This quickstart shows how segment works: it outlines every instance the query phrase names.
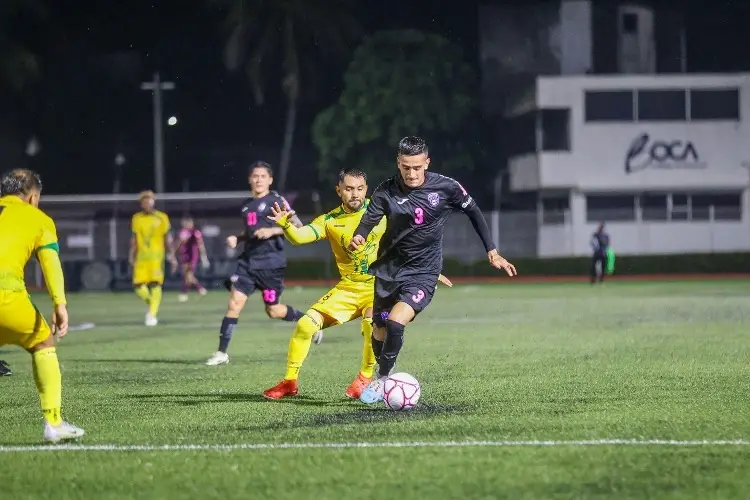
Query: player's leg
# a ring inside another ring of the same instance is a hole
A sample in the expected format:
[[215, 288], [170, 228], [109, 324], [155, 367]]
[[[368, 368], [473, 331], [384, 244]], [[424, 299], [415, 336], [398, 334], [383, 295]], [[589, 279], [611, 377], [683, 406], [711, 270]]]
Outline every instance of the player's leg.
[[40, 404], [45, 421], [44, 440], [55, 442], [64, 439], [73, 439], [83, 436], [84, 431], [64, 421], [61, 412], [62, 378], [53, 338], [49, 327], [44, 318], [23, 292], [4, 292], [0, 298], [0, 344], [15, 344], [25, 349], [31, 354], [34, 378], [40, 399]]
[[299, 372], [309, 352], [313, 335], [318, 331], [336, 323], [332, 318], [326, 316], [311, 308], [297, 321], [296, 326], [288, 347], [287, 363], [286, 372], [283, 380], [275, 386], [263, 392], [266, 398], [276, 400], [284, 397], [298, 395], [298, 380]]
[[151, 294], [148, 285], [148, 271], [144, 263], [136, 261], [133, 267], [133, 288], [136, 295], [144, 301], [148, 305], [151, 299]]
[[[396, 304], [396, 298], [397, 284], [376, 278], [374, 289], [373, 314], [373, 330], [371, 338], [371, 345], [376, 361], [380, 363], [387, 335], [387, 323], [391, 310]], [[380, 381], [380, 377], [375, 377], [362, 392], [360, 396], [360, 401], [370, 404], [380, 401], [383, 397], [384, 381]]]
[[204, 296], [208, 293], [206, 289], [200, 282], [196, 276], [195, 271], [198, 265], [198, 255], [190, 262], [190, 275], [192, 287], [193, 285], [200, 296]]
[[149, 280], [148, 280], [151, 297], [149, 304], [149, 308], [146, 320], [147, 326], [156, 326], [158, 323], [158, 314], [162, 300], [164, 276], [164, 260], [156, 261], [151, 265]]
[[425, 309], [430, 302], [434, 294], [436, 282], [425, 282], [413, 281], [408, 284], [400, 285], [393, 296], [397, 298], [397, 302], [389, 312], [387, 318], [381, 314], [381, 322], [386, 329], [385, 340], [377, 362], [379, 366], [377, 375], [362, 394], [360, 401], [371, 404], [382, 400], [385, 381], [392, 371], [396, 363], [397, 358], [403, 345], [405, 326], [415, 318], [418, 313]]
[[217, 351], [206, 361], [206, 365], [213, 366], [229, 363], [229, 357], [227, 353], [228, 347], [234, 332], [237, 326], [239, 316], [246, 303], [249, 296], [253, 293], [256, 288], [256, 283], [252, 280], [244, 266], [238, 265], [236, 272], [230, 279], [230, 290], [226, 313], [223, 319], [220, 327], [219, 344]]
[[295, 330], [289, 345], [286, 374], [283, 381], [276, 386], [264, 392], [265, 396], [270, 399], [277, 399], [289, 395], [296, 395], [298, 390], [297, 381], [300, 369], [309, 352], [314, 334], [323, 329], [350, 321], [360, 315], [360, 309], [358, 305], [358, 291], [342, 287], [338, 284], [314, 304], [297, 323]]
[[273, 269], [271, 270], [259, 270], [254, 273], [258, 288], [262, 290], [262, 299], [265, 305], [265, 311], [269, 318], [292, 322], [298, 322], [305, 314], [288, 304], [281, 304], [280, 299], [284, 289], [284, 269]]
[[362, 355], [360, 369], [357, 375], [346, 390], [345, 395], [352, 399], [358, 399], [372, 380], [376, 359], [372, 345], [373, 323], [372, 312], [372, 308], [367, 309], [361, 320], [361, 332], [363, 339]]
[[184, 262], [180, 265], [183, 278], [180, 293], [178, 296], [178, 302], [186, 302], [188, 299], [188, 293], [191, 286], [193, 282], [192, 272], [189, 262]]

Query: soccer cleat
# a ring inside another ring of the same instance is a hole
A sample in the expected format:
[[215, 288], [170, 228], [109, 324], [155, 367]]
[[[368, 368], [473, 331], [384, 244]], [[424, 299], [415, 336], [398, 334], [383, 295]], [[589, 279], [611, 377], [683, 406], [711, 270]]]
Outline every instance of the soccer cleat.
[[188, 300], [188, 295], [186, 294], [179, 294], [178, 297], [178, 302], [182, 302], [181, 303], [189, 301]]
[[207, 360], [205, 364], [209, 366], [215, 366], [229, 363], [229, 358], [228, 354], [220, 351], [217, 351]]
[[317, 345], [321, 343], [323, 340], [323, 330], [315, 332], [312, 338], [313, 342]]
[[5, 361], [1, 360], [0, 361], [0, 376], [11, 376], [12, 372], [9, 366]]
[[157, 326], [158, 324], [158, 319], [150, 314], [151, 313], [147, 313], [145, 319], [145, 325], [150, 327]]
[[289, 396], [296, 396], [298, 393], [298, 385], [296, 380], [282, 380], [279, 384], [263, 392], [263, 394], [267, 399], [276, 400]]
[[45, 422], [44, 435], [44, 440], [52, 443], [56, 443], [62, 440], [77, 439], [81, 438], [85, 434], [84, 430], [64, 421], [63, 420], [59, 426], [52, 426], [49, 422]]
[[198, 291], [199, 295], [202, 296], [206, 296], [208, 292], [206, 288], [200, 288]]
[[382, 377], [377, 379], [372, 380], [362, 393], [359, 398], [360, 401], [366, 404], [373, 404], [382, 401], [384, 397], [384, 384], [387, 377]]
[[363, 376], [360, 371], [351, 383], [345, 392], [345, 396], [352, 399], [359, 399], [365, 389], [371, 381], [373, 379]]

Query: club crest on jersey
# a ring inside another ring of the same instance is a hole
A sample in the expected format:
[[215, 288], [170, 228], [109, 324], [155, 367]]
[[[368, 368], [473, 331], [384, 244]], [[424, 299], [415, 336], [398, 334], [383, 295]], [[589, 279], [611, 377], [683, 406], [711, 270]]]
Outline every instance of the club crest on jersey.
[[239, 277], [239, 276], [235, 274], [230, 277], [230, 281], [233, 283], [237, 282]]
[[264, 210], [266, 208], [266, 204], [263, 202], [258, 206], [258, 210], [259, 212]]
[[428, 194], [428, 200], [429, 204], [433, 207], [436, 207], [439, 203], [439, 194], [434, 192]]

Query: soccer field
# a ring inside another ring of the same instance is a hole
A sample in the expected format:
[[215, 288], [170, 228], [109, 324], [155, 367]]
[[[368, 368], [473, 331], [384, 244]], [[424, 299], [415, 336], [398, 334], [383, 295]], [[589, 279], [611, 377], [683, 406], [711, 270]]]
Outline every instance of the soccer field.
[[[70, 333], [57, 348], [63, 369], [65, 417], [88, 432], [79, 444], [60, 450], [40, 444], [42, 425], [28, 355], [15, 348], [1, 348], [0, 355], [14, 369], [13, 377], [0, 378], [0, 497], [10, 499], [153, 498], [393, 499], [596, 498], [750, 498], [750, 341], [750, 282], [738, 280], [670, 283], [546, 284], [465, 285], [439, 289], [430, 308], [409, 327], [397, 370], [414, 374], [422, 384], [422, 400], [414, 411], [398, 413], [348, 400], [342, 394], [359, 367], [361, 340], [358, 322], [328, 330], [322, 344], [313, 346], [300, 378], [300, 396], [275, 402], [262, 399], [261, 392], [281, 380], [291, 324], [265, 318], [259, 298], [252, 297], [231, 343], [229, 366], [207, 367], [202, 364], [216, 348], [226, 295], [220, 291], [181, 305], [174, 294], [166, 294], [158, 328], [143, 327], [144, 306], [132, 293], [70, 295], [71, 323], [95, 322], [96, 329]], [[285, 292], [283, 300], [303, 310], [325, 290], [310, 288]], [[40, 296], [36, 301], [46, 312], [49, 300]]]

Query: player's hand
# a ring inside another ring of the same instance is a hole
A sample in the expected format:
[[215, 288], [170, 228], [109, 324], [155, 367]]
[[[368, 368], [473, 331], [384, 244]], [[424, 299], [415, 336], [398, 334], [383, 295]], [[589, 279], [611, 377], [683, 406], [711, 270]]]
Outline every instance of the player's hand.
[[68, 330], [68, 316], [67, 309], [65, 304], [54, 305], [54, 307], [52, 315], [51, 328], [52, 333], [58, 340], [66, 335]]
[[208, 269], [210, 267], [210, 263], [207, 257], [203, 256], [201, 260], [202, 262], [202, 266], [204, 269]]
[[452, 282], [446, 277], [441, 274], [438, 277], [439, 282], [443, 283], [445, 285], [450, 288], [451, 287], [453, 286]]
[[226, 238], [226, 243], [229, 248], [232, 249], [236, 248], [238, 242], [238, 238], [234, 235], [231, 235]]
[[169, 262], [171, 266], [172, 272], [172, 274], [176, 273], [179, 267], [178, 261], [177, 260], [174, 256], [170, 256], [169, 258]]
[[349, 245], [349, 249], [353, 251], [357, 251], [360, 247], [366, 243], [366, 242], [365, 238], [360, 235], [354, 235]]
[[276, 235], [276, 232], [271, 228], [263, 228], [256, 230], [254, 233], [255, 238], [262, 240], [268, 239]]
[[278, 204], [276, 201], [270, 208], [271, 214], [266, 217], [280, 225], [284, 225], [285, 222], [297, 213], [293, 210], [288, 210]]
[[488, 253], [488, 257], [491, 265], [495, 268], [504, 270], [508, 275], [512, 277], [518, 275], [515, 266], [498, 254], [497, 250], [493, 250]]
[[134, 266], [135, 261], [135, 257], [133, 254], [129, 254], [128, 261], [130, 267]]

